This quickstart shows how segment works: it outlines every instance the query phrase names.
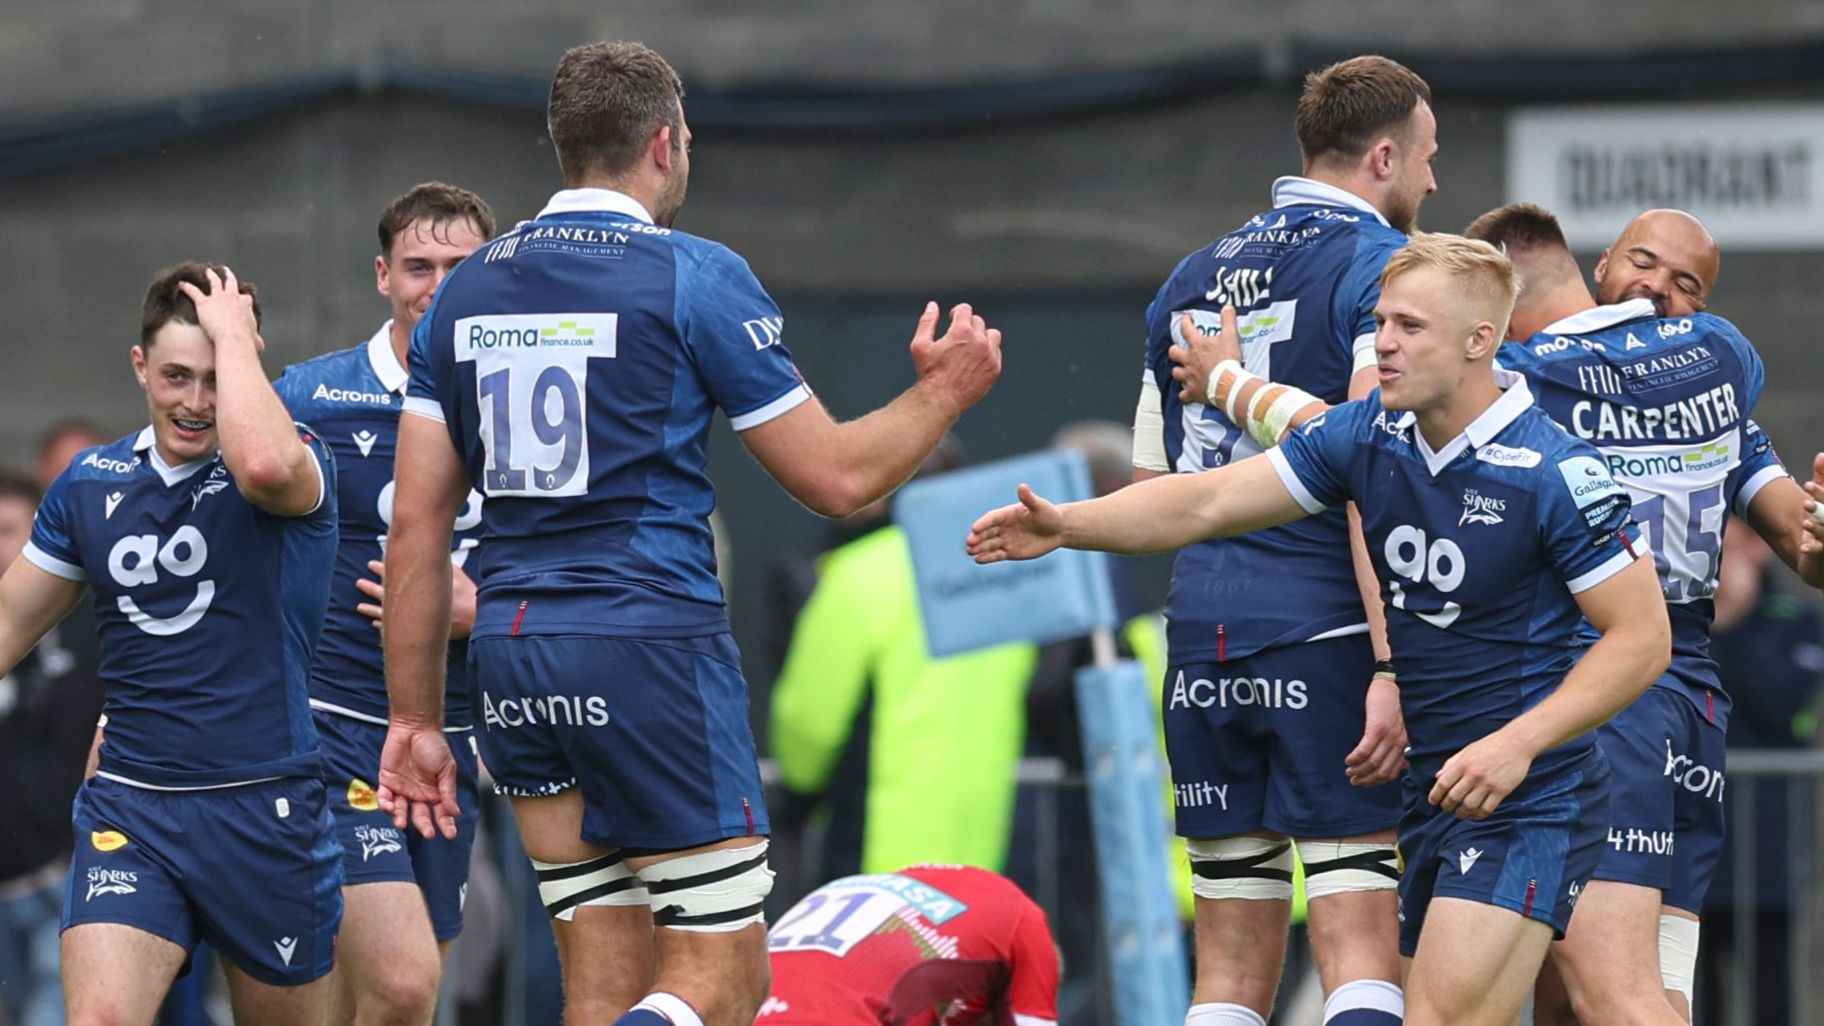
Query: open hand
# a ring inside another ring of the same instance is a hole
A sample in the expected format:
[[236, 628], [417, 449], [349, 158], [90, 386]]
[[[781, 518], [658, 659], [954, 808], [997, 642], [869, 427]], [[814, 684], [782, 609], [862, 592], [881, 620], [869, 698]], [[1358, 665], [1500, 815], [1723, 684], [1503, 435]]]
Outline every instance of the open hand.
[[198, 324], [213, 343], [219, 346], [226, 341], [238, 339], [250, 341], [258, 352], [263, 350], [264, 344], [258, 332], [258, 323], [253, 310], [253, 296], [240, 292], [240, 286], [231, 269], [223, 265], [219, 274], [214, 266], [205, 268], [209, 289], [204, 290], [189, 282], [178, 282], [178, 288], [191, 299], [197, 310]]
[[967, 550], [979, 565], [1010, 559], [1021, 560], [1033, 559], [1053, 551], [1062, 544], [1063, 515], [1059, 507], [1037, 495], [1027, 484], [1018, 485], [1019, 502], [986, 513], [974, 523], [966, 540]]
[[1182, 403], [1209, 403], [1209, 379], [1219, 364], [1227, 360], [1242, 361], [1242, 349], [1235, 310], [1232, 305], [1224, 305], [1221, 314], [1221, 331], [1209, 335], [1188, 312], [1181, 313], [1174, 332], [1176, 343], [1168, 349], [1168, 356], [1176, 365], [1172, 371], [1173, 378], [1182, 385], [1179, 397]]
[[405, 829], [410, 825], [428, 840], [440, 832], [447, 839], [454, 839], [460, 811], [457, 800], [457, 768], [447, 740], [439, 726], [394, 722], [390, 723], [383, 745], [376, 795], [380, 807], [392, 816], [395, 827]]

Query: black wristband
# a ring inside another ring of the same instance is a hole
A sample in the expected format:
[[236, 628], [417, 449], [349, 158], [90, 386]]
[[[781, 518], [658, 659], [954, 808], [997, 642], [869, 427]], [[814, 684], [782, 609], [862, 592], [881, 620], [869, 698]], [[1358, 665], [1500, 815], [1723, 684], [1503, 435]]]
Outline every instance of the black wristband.
[[1387, 673], [1391, 674], [1395, 672], [1394, 662], [1390, 659], [1381, 659], [1375, 661], [1374, 668], [1374, 673]]

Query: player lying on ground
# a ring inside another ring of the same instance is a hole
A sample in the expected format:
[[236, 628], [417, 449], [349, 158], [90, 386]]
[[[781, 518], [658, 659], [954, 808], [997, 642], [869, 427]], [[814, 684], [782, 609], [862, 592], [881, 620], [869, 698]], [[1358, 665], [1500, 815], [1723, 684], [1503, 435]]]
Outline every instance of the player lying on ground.
[[1011, 881], [989, 870], [966, 866], [917, 865], [894, 873], [849, 876], [827, 883], [796, 903], [768, 933], [773, 986], [756, 1019], [765, 1026], [915, 1026], [937, 1022], [968, 1026], [1055, 1026], [1060, 957], [1043, 911]]
[[[1670, 660], [1670, 630], [1628, 500], [1591, 446], [1566, 435], [1537, 409], [1523, 380], [1492, 365], [1518, 290], [1511, 262], [1486, 244], [1449, 236], [1419, 235], [1387, 264], [1376, 309], [1378, 393], [1330, 411], [1267, 455], [1205, 473], [1146, 481], [1099, 500], [1056, 507], [1022, 486], [1019, 503], [983, 515], [966, 542], [979, 562], [1035, 558], [1060, 546], [1141, 553], [1284, 523], [1353, 498], [1358, 504], [1388, 613], [1390, 639], [1402, 662], [1402, 704], [1411, 744], [1411, 766], [1399, 838], [1407, 864], [1401, 884], [1408, 1024], [1509, 1024], [1518, 1015], [1554, 934], [1561, 934], [1607, 834], [1607, 765], [1590, 732], [1644, 691]], [[1494, 463], [1480, 455], [1493, 442], [1523, 457]], [[1492, 503], [1506, 511], [1497, 523], [1465, 516]], [[1588, 647], [1580, 634], [1586, 618], [1601, 637]]]

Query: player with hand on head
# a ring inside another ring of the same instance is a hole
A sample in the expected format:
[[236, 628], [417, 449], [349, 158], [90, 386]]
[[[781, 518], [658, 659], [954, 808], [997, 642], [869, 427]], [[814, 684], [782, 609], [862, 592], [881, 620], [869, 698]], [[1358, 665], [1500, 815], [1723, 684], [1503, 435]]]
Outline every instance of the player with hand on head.
[[257, 301], [228, 269], [187, 262], [160, 273], [148, 290], [132, 366], [148, 397], [151, 424], [139, 433], [81, 453], [55, 480], [39, 510], [27, 549], [0, 580], [0, 672], [8, 671], [93, 586], [108, 726], [97, 772], [79, 790], [73, 814], [76, 844], [65, 906], [61, 961], [70, 1021], [149, 1025], [196, 944], [204, 939], [225, 958], [235, 1022], [255, 1026], [311, 1026], [327, 1022], [333, 941], [341, 914], [342, 860], [320, 778], [320, 755], [305, 692], [308, 669], [327, 603], [336, 518], [333, 457], [309, 428], [294, 424], [261, 369]]
[[444, 726], [457, 767], [462, 811], [455, 840], [427, 839], [397, 828], [378, 804], [375, 790], [388, 711], [379, 632], [383, 611], [383, 557], [392, 515], [395, 456], [411, 334], [447, 273], [494, 233], [494, 214], [479, 195], [433, 181], [416, 186], [387, 205], [379, 221], [380, 254], [374, 260], [377, 290], [389, 300], [393, 317], [359, 345], [290, 366], [274, 386], [295, 417], [311, 424], [336, 457], [340, 524], [329, 613], [311, 670], [311, 704], [324, 752], [325, 781], [344, 851], [347, 873], [336, 982], [337, 1020], [367, 1026], [429, 1024], [435, 1010], [443, 958], [461, 929], [470, 858], [479, 809], [465, 638], [474, 613], [474, 585], [462, 568], [480, 539], [480, 497], [471, 491], [456, 520], [451, 570], [453, 591], [449, 677]]
[[[1169, 654], [1163, 704], [1169, 762], [1177, 796], [1176, 830], [1187, 839], [1196, 897], [1197, 976], [1187, 1026], [1265, 1026], [1283, 967], [1296, 839], [1308, 883], [1310, 938], [1331, 1026], [1383, 1026], [1400, 1018], [1393, 836], [1405, 735], [1380, 610], [1352, 509], [1337, 508], [1309, 520], [1242, 537], [1202, 540], [1177, 553], [1166, 609]], [[1273, 207], [1183, 260], [1149, 306], [1147, 366], [1135, 420], [1134, 477], [1201, 472], [1261, 451], [1231, 416], [1172, 387], [1167, 353], [1181, 315], [1212, 325], [1225, 303], [1240, 308], [1255, 370], [1281, 375], [1338, 403], [1373, 390], [1374, 311], [1383, 266], [1413, 227], [1421, 201], [1436, 187], [1430, 164], [1438, 150], [1428, 85], [1410, 70], [1385, 58], [1363, 55], [1308, 75], [1295, 120], [1304, 169], [1273, 183]], [[1260, 679], [1297, 682], [1271, 701], [1249, 690]], [[1207, 798], [1211, 781], [1227, 782], [1221, 801]]]
[[747, 714], [747, 696], [714, 568], [708, 517], [716, 496], [704, 468], [711, 417], [721, 408], [749, 450], [792, 495], [822, 515], [843, 516], [896, 489], [1000, 373], [1000, 335], [963, 303], [940, 338], [935, 302], [920, 317], [910, 349], [919, 381], [883, 409], [839, 424], [811, 394], [782, 343], [784, 319], [743, 260], [725, 247], [670, 228], [688, 190], [690, 143], [677, 75], [657, 53], [635, 43], [597, 43], [566, 52], [553, 82], [547, 119], [567, 185], [540, 214], [481, 249], [448, 277], [414, 335], [387, 562], [386, 656], [391, 724], [382, 754], [380, 800], [399, 824], [452, 835], [458, 810], [453, 761], [442, 732], [451, 524], [472, 484], [486, 499], [471, 653], [481, 705], [483, 761], [512, 804], [558, 938], [570, 1026], [747, 1026], [766, 993], [767, 817]]
[[[1126, 552], [1157, 551], [1207, 536], [1239, 534], [1291, 521], [1354, 498], [1387, 608], [1389, 639], [1401, 662], [1402, 707], [1412, 746], [1401, 828], [1401, 950], [1412, 959], [1405, 980], [1407, 1024], [1509, 1024], [1518, 1014], [1554, 934], [1561, 934], [1605, 840], [1608, 820], [1607, 766], [1591, 732], [1642, 692], [1668, 664], [1671, 634], [1628, 499], [1591, 446], [1567, 435], [1537, 408], [1523, 378], [1493, 366], [1518, 286], [1511, 263], [1487, 244], [1449, 236], [1418, 235], [1386, 265], [1376, 308], [1378, 393], [1323, 413], [1264, 456], [1204, 473], [1148, 481], [1093, 501], [1054, 506], [1022, 487], [1020, 502], [979, 519], [967, 542], [979, 562], [1037, 557], [1059, 546]], [[1586, 620], [1601, 637], [1591, 645], [1582, 634]]]

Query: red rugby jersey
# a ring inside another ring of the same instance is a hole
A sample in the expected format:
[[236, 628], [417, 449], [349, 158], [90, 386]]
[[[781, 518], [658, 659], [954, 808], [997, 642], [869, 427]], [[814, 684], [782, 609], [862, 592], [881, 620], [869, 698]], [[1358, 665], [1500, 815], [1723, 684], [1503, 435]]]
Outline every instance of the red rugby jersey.
[[1055, 1026], [1060, 961], [1043, 911], [1012, 882], [991, 871], [972, 867], [919, 865], [891, 874], [850, 876], [830, 882], [798, 902], [769, 931], [773, 987], [755, 1022], [760, 1026]]

